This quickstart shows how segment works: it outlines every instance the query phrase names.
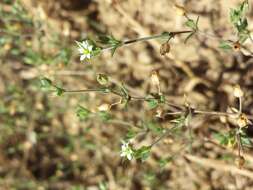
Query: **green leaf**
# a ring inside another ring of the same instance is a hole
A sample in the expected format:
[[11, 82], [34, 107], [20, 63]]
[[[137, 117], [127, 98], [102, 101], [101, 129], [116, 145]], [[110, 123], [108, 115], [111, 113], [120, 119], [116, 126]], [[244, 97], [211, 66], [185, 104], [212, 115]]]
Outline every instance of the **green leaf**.
[[107, 36], [106, 35], [102, 36], [99, 36], [99, 42], [103, 44], [103, 45], [107, 45], [109, 49], [111, 46], [111, 55], [113, 56], [117, 48], [118, 48], [122, 45], [122, 41], [116, 39], [112, 36], [107, 35]]
[[125, 106], [126, 107], [127, 106], [129, 101], [130, 101], [130, 98], [128, 90], [124, 85], [123, 82], [120, 87], [120, 90], [122, 95], [123, 101], [122, 102]]
[[245, 136], [241, 136], [241, 141], [243, 146], [245, 146], [252, 147], [252, 143], [249, 137]]
[[56, 93], [57, 96], [61, 96], [65, 91], [64, 89], [59, 87], [55, 87]]
[[194, 32], [192, 32], [185, 38], [184, 43], [186, 44], [191, 37], [196, 33]]
[[239, 41], [242, 45], [249, 37], [250, 39], [250, 33], [247, 31], [243, 32], [242, 31], [239, 35]]
[[113, 46], [118, 45], [122, 43], [122, 41], [116, 39], [111, 35], [112, 36], [108, 35], [102, 35], [100, 36], [99, 37], [99, 42], [106, 45], [110, 45]]
[[160, 98], [159, 101], [160, 99], [159, 103], [165, 103], [166, 100], [164, 95], [160, 95]]
[[102, 182], [103, 183], [99, 183], [99, 190], [108, 190], [106, 183]]
[[225, 41], [221, 41], [219, 45], [219, 49], [220, 48], [224, 50], [231, 50], [232, 48], [231, 44], [229, 42]]
[[100, 54], [102, 49], [99, 47], [95, 47], [94, 45], [92, 52], [92, 57], [94, 57]]
[[173, 160], [173, 157], [170, 156], [170, 157], [160, 159], [159, 161], [159, 165], [162, 169], [163, 168], [169, 163]]
[[198, 30], [198, 26], [199, 18], [198, 16], [196, 21], [192, 20], [194, 19], [188, 19], [185, 24], [185, 25], [190, 28], [194, 31], [197, 31]]
[[116, 45], [115, 44], [111, 51], [111, 56], [113, 57], [116, 51], [120, 46], [120, 44]]
[[159, 101], [156, 99], [148, 99], [146, 100], [148, 103], [148, 105], [150, 109], [154, 109], [155, 108], [159, 105]]
[[224, 134], [220, 133], [217, 133], [213, 134], [214, 139], [216, 139], [219, 143], [219, 144], [223, 145], [234, 146], [236, 142], [236, 137], [234, 131], [230, 131], [230, 132]]
[[182, 115], [177, 118], [171, 121], [171, 123], [174, 123], [176, 128], [180, 128], [184, 126], [186, 121], [186, 117], [183, 115]]
[[76, 111], [76, 115], [80, 118], [78, 119], [84, 120], [88, 119], [91, 113], [92, 112], [87, 109], [79, 105]]
[[228, 140], [227, 136], [226, 136], [221, 133], [216, 133], [214, 134], [213, 135], [214, 139], [216, 139], [219, 143], [219, 144], [223, 145], [227, 145], [228, 144]]
[[111, 118], [112, 120], [112, 115], [109, 113], [105, 111], [100, 111], [97, 113], [101, 120], [105, 122], [110, 120]]
[[130, 141], [129, 140], [134, 138], [137, 134], [137, 132], [132, 129], [129, 129], [126, 135], [126, 141]]
[[48, 89], [52, 86], [52, 81], [50, 79], [46, 78], [42, 78], [41, 80], [40, 78], [40, 84], [41, 88]]
[[161, 134], [163, 132], [163, 128], [159, 125], [160, 124], [154, 121], [148, 121], [150, 122], [145, 122], [144, 125], [145, 128], [148, 129], [153, 132], [157, 134]]
[[57, 55], [57, 59], [58, 59], [63, 62], [64, 65], [68, 65], [69, 61], [71, 57], [71, 53], [72, 53], [70, 49], [68, 48], [65, 48], [61, 49]]
[[[247, 33], [250, 31], [246, 28], [248, 27], [248, 22], [246, 16], [245, 18], [246, 13], [249, 9], [249, 4], [247, 0], [244, 0], [237, 8], [233, 9], [230, 10], [230, 20], [232, 24], [233, 24], [237, 31], [239, 37], [241, 34], [242, 33]], [[244, 39], [243, 41], [245, 41]]]
[[108, 84], [109, 80], [108, 76], [104, 74], [98, 74], [97, 77], [97, 81], [100, 85], [104, 86]]
[[185, 24], [186, 26], [192, 29], [195, 29], [195, 24], [194, 20], [190, 19], [188, 19]]
[[150, 146], [142, 146], [142, 147], [136, 150], [135, 151], [135, 158], [137, 159], [141, 159], [141, 161], [144, 161], [149, 157], [151, 150], [152, 147]]

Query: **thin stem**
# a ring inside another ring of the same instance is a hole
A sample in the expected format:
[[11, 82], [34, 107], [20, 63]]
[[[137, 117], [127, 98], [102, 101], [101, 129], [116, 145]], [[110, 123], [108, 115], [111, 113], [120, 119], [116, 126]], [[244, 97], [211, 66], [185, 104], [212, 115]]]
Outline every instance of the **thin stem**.
[[[109, 89], [91, 89], [73, 90], [67, 90], [63, 89], [64, 91], [64, 93], [87, 93], [92, 92], [109, 93], [113, 94], [122, 98], [126, 98], [125, 95], [115, 90], [112, 90], [108, 88]], [[206, 115], [221, 116], [225, 116], [229, 117], [238, 115], [238, 113], [231, 113], [215, 111], [211, 111], [199, 110], [194, 109], [193, 112], [193, 114]], [[176, 111], [164, 113], [164, 116], [169, 115], [181, 115], [185, 113], [185, 106], [179, 105], [172, 103], [167, 100], [165, 100], [165, 104], [170, 107], [176, 108], [179, 110], [177, 111]], [[146, 98], [148, 97], [143, 97], [133, 96], [130, 94], [128, 94], [129, 97], [128, 101], [144, 101], [153, 100], [158, 99], [154, 97]], [[240, 113], [242, 112], [242, 100], [240, 100], [239, 110], [241, 110]], [[253, 117], [249, 115], [245, 115], [250, 119], [252, 119]], [[54, 85], [53, 85], [56, 89], [58, 87]]]
[[238, 148], [238, 156], [240, 157], [243, 151], [243, 146], [242, 145], [240, 133], [237, 131], [236, 135]]
[[64, 93], [79, 93], [94, 92], [104, 92], [104, 90], [102, 89], [88, 89], [74, 90], [65, 90], [64, 88]]
[[[155, 35], [144, 37], [128, 40], [122, 42], [119, 46], [120, 47], [132, 44], [139, 42], [147, 41], [150, 40], [154, 39], [165, 38], [165, 37], [169, 38], [169, 39], [174, 37], [174, 36], [187, 33], [191, 33], [193, 31], [189, 30], [184, 30], [186, 31], [180, 31], [168, 32], [156, 35]], [[102, 51], [110, 50], [116, 48], [113, 46], [108, 46], [110, 47], [103, 48]]]
[[195, 115], [196, 114], [211, 115], [226, 116], [231, 116], [236, 114], [233, 113], [220, 112], [216, 111], [208, 111], [198, 110], [194, 110]]
[[239, 114], [243, 113], [242, 112], [242, 97], [239, 97]]
[[143, 41], [147, 41], [153, 39], [168, 37], [174, 37], [176, 35], [187, 33], [193, 32], [190, 30], [185, 30], [187, 31], [183, 31], [169, 32], [157, 35], [150, 36], [146, 37], [139, 38], [131, 40], [124, 41], [123, 44], [124, 45], [130, 44]]
[[149, 146], [152, 147], [157, 144], [165, 138], [170, 135], [172, 130], [176, 128], [178, 126], [173, 126], [172, 128], [166, 129], [167, 130], [163, 133], [165, 134], [163, 134], [156, 140]]

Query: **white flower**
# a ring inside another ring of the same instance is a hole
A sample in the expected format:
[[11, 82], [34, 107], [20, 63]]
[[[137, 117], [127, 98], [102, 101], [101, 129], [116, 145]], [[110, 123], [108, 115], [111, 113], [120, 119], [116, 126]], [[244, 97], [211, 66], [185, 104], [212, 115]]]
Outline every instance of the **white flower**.
[[125, 157], [129, 160], [132, 160], [134, 156], [134, 152], [130, 146], [129, 147], [129, 142], [122, 141], [121, 149], [121, 153], [120, 155], [121, 157]]
[[86, 41], [80, 42], [76, 42], [79, 47], [78, 50], [80, 54], [80, 61], [82, 61], [86, 59], [91, 59], [92, 55], [93, 46], [90, 44], [89, 43], [87, 39]]

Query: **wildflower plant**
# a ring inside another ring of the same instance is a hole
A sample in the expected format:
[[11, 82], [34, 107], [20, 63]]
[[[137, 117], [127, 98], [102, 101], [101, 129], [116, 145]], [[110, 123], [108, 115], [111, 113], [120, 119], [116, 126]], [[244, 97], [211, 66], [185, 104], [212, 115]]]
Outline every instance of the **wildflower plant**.
[[134, 157], [134, 151], [130, 145], [129, 146], [129, 142], [122, 141], [121, 150], [120, 156], [122, 157], [126, 157], [128, 160], [132, 160]]
[[[188, 130], [192, 141], [191, 124], [192, 118], [198, 115], [204, 115], [220, 117], [224, 117], [235, 120], [237, 127], [225, 133], [218, 132], [213, 135], [216, 140], [222, 145], [229, 147], [238, 146], [239, 167], [243, 166], [243, 147], [252, 143], [245, 133], [245, 129], [251, 122], [249, 118], [250, 116], [243, 113], [243, 99], [244, 93], [238, 84], [233, 89], [233, 96], [238, 100], [239, 104], [233, 112], [226, 112], [199, 110], [193, 107], [190, 102], [186, 101], [182, 106], [168, 101], [161, 88], [159, 78], [159, 73], [155, 71], [150, 75], [151, 83], [157, 90], [155, 93], [150, 93], [143, 97], [132, 95], [124, 84], [125, 83], [117, 84], [111, 81], [109, 76], [105, 74], [98, 74], [96, 79], [98, 83], [96, 87], [89, 89], [68, 89], [56, 85], [48, 78], [41, 79], [41, 86], [45, 89], [56, 92], [58, 96], [68, 93], [85, 93], [94, 92], [101, 93], [105, 95], [112, 95], [119, 97], [120, 101], [109, 104], [104, 104], [99, 107], [98, 111], [94, 112], [80, 105], [76, 112], [78, 117], [82, 120], [86, 120], [95, 117], [99, 117], [102, 121], [110, 123], [118, 123], [137, 130], [128, 130], [125, 140], [121, 144], [120, 156], [125, 158], [130, 161], [135, 158], [144, 161], [148, 158], [151, 153], [152, 147], [168, 137], [174, 137], [178, 131], [183, 132]], [[208, 38], [213, 38], [214, 36], [203, 32], [199, 26], [200, 17], [192, 19], [185, 8], [179, 5], [175, 5], [176, 12], [186, 19], [185, 24], [186, 30], [178, 31], [164, 32], [160, 34], [128, 40], [119, 40], [110, 35], [106, 36], [99, 36], [97, 40], [87, 39], [83, 41], [76, 41], [78, 51], [80, 55], [80, 61], [89, 60], [103, 52], [109, 50], [113, 56], [117, 49], [136, 43], [156, 39], [163, 39], [165, 42], [161, 44], [160, 53], [163, 56], [169, 53], [172, 47], [170, 42], [176, 35], [185, 35], [185, 43], [195, 35], [203, 35]], [[119, 120], [113, 115], [110, 112], [111, 107], [118, 104], [126, 106], [133, 101], [142, 101], [146, 103], [150, 110], [157, 110], [156, 115], [159, 118], [164, 118], [170, 116], [174, 118], [169, 122], [169, 128], [163, 128], [158, 125], [150, 124], [137, 125]], [[249, 1], [243, 1], [238, 8], [231, 9], [230, 14], [230, 20], [237, 33], [237, 41], [227, 40], [220, 37], [215, 37], [220, 43], [219, 47], [224, 50], [240, 49], [242, 47], [247, 49], [244, 45], [247, 39], [251, 39], [250, 32], [248, 28], [248, 21], [246, 17], [246, 13], [249, 8]], [[130, 143], [130, 140], [137, 138], [139, 133], [143, 133], [155, 131], [157, 136], [153, 143], [137, 148]], [[172, 160], [170, 156], [160, 162], [162, 166]]]
[[87, 40], [80, 42], [76, 41], [77, 45], [78, 45], [78, 49], [80, 56], [80, 61], [88, 60], [100, 53], [101, 49], [100, 48], [95, 46], [95, 45], [92, 41], [88, 40]]

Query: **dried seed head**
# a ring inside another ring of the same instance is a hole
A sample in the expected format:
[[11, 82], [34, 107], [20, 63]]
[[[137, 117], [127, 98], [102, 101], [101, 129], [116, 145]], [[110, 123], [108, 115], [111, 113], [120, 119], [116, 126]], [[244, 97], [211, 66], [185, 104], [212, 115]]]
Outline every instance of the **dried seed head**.
[[235, 42], [234, 44], [233, 42], [233, 48], [235, 51], [239, 51], [241, 47], [241, 44], [239, 42]]
[[151, 75], [151, 81], [154, 86], [159, 86], [160, 84], [158, 75], [156, 71], [153, 71]]
[[73, 153], [73, 154], [70, 155], [70, 160], [73, 161], [73, 162], [78, 160], [78, 155]]
[[233, 93], [235, 97], [239, 98], [243, 97], [244, 94], [239, 85], [235, 85], [233, 89]]
[[245, 158], [242, 156], [238, 156], [235, 161], [235, 162], [239, 169], [240, 167], [240, 169], [244, 166], [245, 162]]
[[175, 3], [173, 8], [175, 9], [177, 15], [182, 16], [186, 14], [186, 9], [184, 7], [177, 4], [176, 5]]
[[109, 82], [109, 77], [107, 75], [103, 74], [98, 74], [97, 77], [97, 81], [99, 84], [104, 86], [108, 84]]
[[155, 116], [159, 118], [163, 118], [162, 113], [163, 115], [163, 110], [158, 108], [156, 111], [156, 115]]
[[241, 128], [249, 126], [247, 125], [250, 124], [250, 122], [245, 114], [241, 114], [238, 118], [237, 121], [237, 125]]
[[103, 104], [99, 106], [98, 109], [100, 111], [106, 111], [110, 110], [110, 105], [108, 104]]
[[160, 54], [163, 56], [170, 52], [170, 44], [167, 42], [166, 42], [162, 44], [160, 48]]

